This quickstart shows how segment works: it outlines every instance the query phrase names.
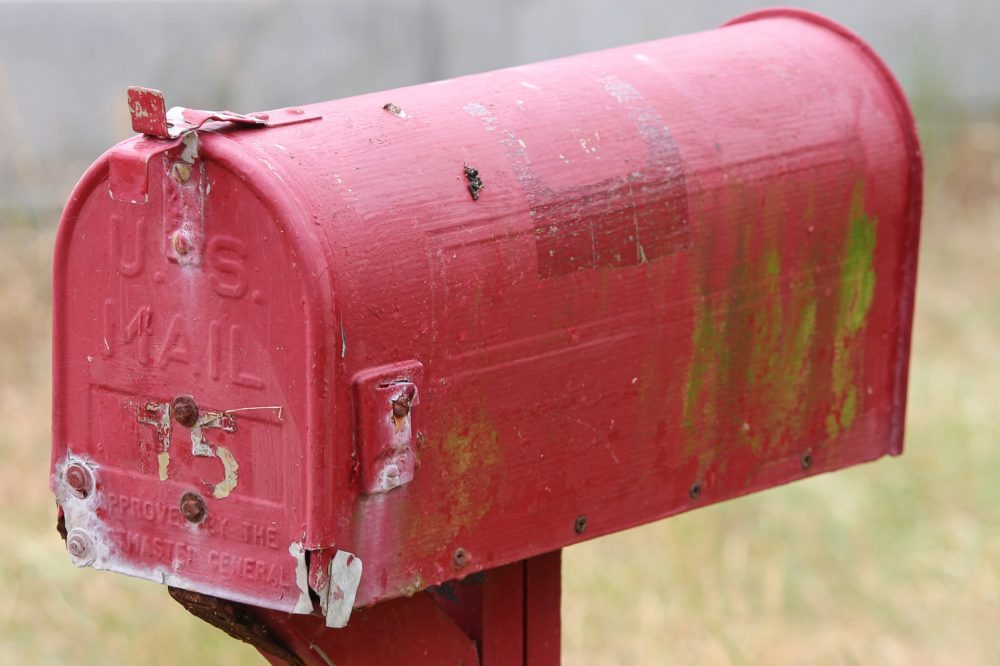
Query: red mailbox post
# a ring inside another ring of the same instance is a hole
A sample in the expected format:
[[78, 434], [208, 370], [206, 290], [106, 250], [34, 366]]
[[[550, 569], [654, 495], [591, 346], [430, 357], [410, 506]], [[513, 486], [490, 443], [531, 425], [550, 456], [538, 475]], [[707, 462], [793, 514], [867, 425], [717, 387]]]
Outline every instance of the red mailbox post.
[[65, 209], [56, 253], [52, 485], [74, 563], [160, 581], [194, 612], [257, 646], [276, 663], [548, 663], [558, 661], [559, 549], [573, 543], [762, 489], [901, 451], [921, 197], [921, 157], [911, 113], [892, 75], [861, 40], [834, 23], [797, 10], [771, 10], [744, 17], [718, 30], [333, 102], [247, 115], [171, 108], [155, 90], [130, 89], [129, 101], [137, 136], [111, 149], [85, 174]]

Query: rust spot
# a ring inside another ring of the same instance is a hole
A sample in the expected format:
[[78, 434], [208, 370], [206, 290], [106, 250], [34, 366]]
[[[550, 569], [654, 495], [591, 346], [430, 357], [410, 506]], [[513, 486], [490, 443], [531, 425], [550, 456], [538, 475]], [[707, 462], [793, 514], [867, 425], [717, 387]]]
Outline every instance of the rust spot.
[[690, 499], [696, 501], [699, 499], [702, 493], [702, 488], [701, 484], [696, 482], [690, 487], [689, 494]]
[[268, 625], [256, 616], [252, 607], [202, 594], [168, 586], [169, 595], [193, 615], [221, 630], [233, 638], [247, 643], [262, 652], [292, 666], [304, 666], [303, 660], [284, 644], [278, 636], [273, 635]]
[[586, 530], [587, 524], [587, 519], [585, 515], [580, 515], [575, 519], [574, 524], [574, 529], [577, 534], [582, 534]]
[[411, 402], [413, 397], [412, 393], [405, 393], [392, 401], [393, 408], [392, 406], [393, 417], [397, 419], [405, 418], [409, 414]]
[[199, 415], [199, 409], [192, 396], [186, 395], [180, 395], [173, 400], [172, 409], [174, 417], [178, 424], [188, 428], [192, 428], [197, 423]]
[[207, 508], [204, 499], [195, 493], [187, 493], [182, 496], [180, 503], [180, 509], [183, 516], [188, 521], [196, 524], [202, 522], [207, 514]]
[[392, 400], [392, 417], [394, 428], [397, 432], [402, 431], [405, 426], [404, 419], [409, 416], [416, 393], [414, 386], [409, 386], [404, 392]]

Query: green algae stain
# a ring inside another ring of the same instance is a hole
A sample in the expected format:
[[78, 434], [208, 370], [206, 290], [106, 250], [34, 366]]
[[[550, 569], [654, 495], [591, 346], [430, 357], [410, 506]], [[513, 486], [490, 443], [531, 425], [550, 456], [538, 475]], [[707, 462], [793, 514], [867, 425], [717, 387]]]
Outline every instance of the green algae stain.
[[776, 248], [769, 248], [765, 252], [762, 264], [753, 271], [754, 286], [752, 290], [752, 300], [758, 304], [751, 313], [752, 319], [746, 326], [746, 332], [752, 336], [753, 342], [749, 347], [750, 357], [748, 372], [748, 383], [752, 387], [768, 381], [782, 359], [783, 317], [784, 311], [781, 295], [781, 270], [780, 257]]
[[[694, 430], [699, 417], [706, 418], [711, 417], [704, 412], [711, 409], [715, 402], [707, 390], [714, 382], [715, 368], [721, 357], [720, 347], [723, 336], [719, 334], [711, 306], [706, 303], [700, 308], [692, 339], [693, 356], [689, 371], [688, 387], [684, 402], [683, 413], [684, 427], [689, 431]], [[699, 414], [699, 406], [703, 407]]]
[[487, 481], [493, 469], [499, 464], [501, 458], [498, 431], [484, 406], [472, 411], [472, 418], [464, 420], [456, 417], [442, 439], [442, 449], [447, 461], [450, 504], [452, 508], [452, 523], [455, 528], [474, 524], [486, 514], [490, 506], [491, 490]]
[[433, 421], [434, 425], [427, 430], [423, 448], [423, 468], [420, 473], [435, 477], [441, 488], [441, 500], [434, 503], [442, 509], [428, 513], [425, 506], [414, 505], [404, 522], [406, 529], [403, 539], [417, 556], [439, 556], [442, 545], [460, 537], [466, 530], [474, 528], [493, 507], [497, 474], [502, 460], [500, 440], [494, 419], [482, 400], [462, 401]]
[[810, 404], [806, 398], [809, 394], [810, 366], [815, 339], [817, 303], [811, 278], [792, 283], [786, 299], [789, 314], [785, 319], [782, 334], [772, 352], [770, 370], [763, 380], [752, 385], [752, 390], [760, 395], [769, 397], [770, 407], [762, 412], [761, 416], [764, 433], [770, 438], [766, 443], [773, 447], [803, 436], [806, 430]]
[[443, 447], [445, 454], [452, 460], [452, 469], [456, 474], [463, 475], [482, 464], [496, 462], [498, 434], [495, 427], [488, 418], [485, 410], [480, 409], [469, 424], [456, 423], [443, 437]]
[[[762, 224], [751, 219], [739, 228], [724, 291], [711, 293], [704, 283], [697, 295], [696, 318], [691, 340], [692, 350], [682, 423], [690, 435], [689, 453], [707, 443], [741, 442], [759, 455], [767, 450], [787, 446], [805, 436], [814, 412], [815, 392], [811, 387], [815, 372], [811, 363], [817, 342], [819, 302], [814, 283], [814, 268], [806, 252], [789, 252], [785, 268], [777, 239], [765, 232], [781, 227], [784, 211], [782, 191], [770, 192], [764, 203]], [[718, 265], [719, 257], [705, 257], [706, 265]]]
[[809, 286], [796, 291], [797, 297], [803, 302], [792, 307], [800, 313], [798, 325], [793, 336], [790, 341], [790, 353], [783, 358], [783, 365], [781, 375], [784, 379], [782, 404], [791, 404], [800, 399], [808, 377], [807, 372], [810, 353], [815, 335], [817, 311], [817, 299], [813, 296], [803, 296], [811, 293], [811, 280]]
[[841, 265], [839, 299], [836, 320], [831, 378], [834, 401], [826, 420], [827, 434], [832, 437], [850, 428], [853, 424], [859, 409], [858, 389], [854, 384], [855, 367], [862, 362], [863, 342], [856, 337], [863, 328], [873, 301], [876, 277], [874, 266], [877, 219], [865, 212], [863, 204], [863, 193], [860, 185], [854, 189]]
[[847, 335], [854, 335], [863, 325], [873, 300], [876, 275], [873, 266], [873, 258], [876, 241], [876, 228], [877, 220], [864, 212], [860, 188], [857, 188], [852, 201], [851, 213], [841, 278], [839, 328]]
[[754, 296], [754, 314], [744, 330], [748, 338], [749, 370], [745, 391], [748, 398], [756, 401], [757, 411], [747, 435], [748, 442], [756, 454], [778, 447], [804, 434], [809, 406], [805, 400], [808, 390], [810, 360], [815, 336], [817, 305], [812, 278], [807, 269], [804, 277], [792, 281], [782, 274], [777, 248], [770, 248], [765, 251], [762, 264], [759, 268]]

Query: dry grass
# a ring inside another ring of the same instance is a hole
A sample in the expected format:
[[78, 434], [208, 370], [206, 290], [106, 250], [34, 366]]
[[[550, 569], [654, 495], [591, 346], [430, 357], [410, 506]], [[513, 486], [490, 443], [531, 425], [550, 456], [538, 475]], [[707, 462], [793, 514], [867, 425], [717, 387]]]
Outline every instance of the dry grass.
[[[1000, 303], [995, 299], [1000, 270], [1000, 126], [974, 125], [956, 150], [933, 156], [922, 254], [906, 454], [900, 458], [814, 479], [575, 547], [565, 552], [563, 653], [566, 664], [713, 664], [804, 663], [827, 664], [1000, 664], [1000, 460], [1000, 400]], [[52, 232], [13, 228], [0, 225], [0, 501], [5, 508], [0, 521], [0, 663], [151, 664], [218, 664], [259, 663], [255, 653], [189, 616], [156, 585], [119, 576], [73, 569], [55, 532], [53, 503], [47, 488], [49, 397], [49, 279]]]

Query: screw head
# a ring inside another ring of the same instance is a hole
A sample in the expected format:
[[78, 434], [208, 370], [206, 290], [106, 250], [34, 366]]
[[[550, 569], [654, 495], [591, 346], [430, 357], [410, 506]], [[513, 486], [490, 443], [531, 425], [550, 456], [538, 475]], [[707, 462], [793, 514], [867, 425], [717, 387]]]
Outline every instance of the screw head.
[[81, 463], [74, 462], [67, 465], [64, 471], [64, 479], [67, 486], [73, 496], [79, 499], [86, 499], [93, 491], [93, 477], [89, 469]]
[[93, 550], [93, 543], [89, 534], [85, 531], [79, 528], [75, 528], [67, 534], [66, 545], [68, 551], [74, 564], [79, 567], [83, 567], [91, 565], [95, 558]]
[[461, 548], [457, 548], [454, 553], [453, 560], [455, 567], [462, 568], [468, 564], [471, 558], [465, 549]]
[[574, 524], [574, 529], [577, 534], [582, 534], [585, 530], [587, 526], [587, 519], [585, 515], [580, 515], [575, 519]]
[[196, 524], [202, 522], [207, 514], [207, 509], [204, 499], [196, 493], [189, 493], [183, 495], [180, 502], [180, 510], [184, 518], [188, 521]]
[[197, 422], [199, 414], [199, 409], [193, 398], [188, 395], [182, 395], [175, 397], [172, 403], [172, 412], [177, 423], [185, 427], [190, 428], [194, 426]]
[[801, 458], [801, 466], [804, 471], [810, 469], [814, 461], [811, 452], [806, 452]]
[[702, 492], [702, 488], [701, 484], [696, 482], [690, 488], [689, 492], [689, 496], [691, 500], [698, 500]]

